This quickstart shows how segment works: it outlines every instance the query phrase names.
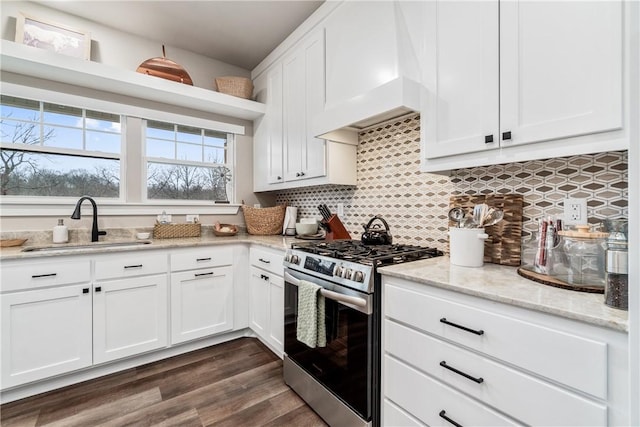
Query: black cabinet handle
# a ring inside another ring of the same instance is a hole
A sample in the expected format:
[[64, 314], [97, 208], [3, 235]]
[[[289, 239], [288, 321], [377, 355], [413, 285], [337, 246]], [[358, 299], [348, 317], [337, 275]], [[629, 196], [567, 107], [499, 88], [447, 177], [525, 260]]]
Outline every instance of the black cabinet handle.
[[261, 274], [261, 279], [266, 280], [264, 281], [268, 281], [270, 280], [269, 276], [267, 276], [263, 274]]
[[270, 260], [267, 260], [260, 258], [259, 257], [259, 261], [264, 263], [266, 264], [270, 264]]
[[194, 274], [195, 277], [208, 276], [215, 274], [213, 272], [209, 272], [207, 273], [198, 273]]
[[512, 137], [511, 132], [512, 131], [502, 132], [502, 139], [505, 140], [511, 140]]
[[296, 174], [296, 177], [300, 177], [301, 175], [298, 171]]
[[82, 291], [83, 294], [85, 294], [89, 293], [89, 288], [83, 288]]
[[197, 262], [204, 261], [211, 261], [211, 257], [206, 257], [208, 258], [197, 258], [196, 260]]
[[56, 273], [50, 273], [48, 274], [32, 275], [32, 278], [39, 278], [50, 277], [54, 277], [58, 274]]
[[282, 180], [282, 177], [281, 176], [277, 176], [276, 179], [278, 180]]
[[466, 378], [475, 382], [479, 384], [483, 383], [484, 379], [482, 377], [478, 378], [472, 376], [453, 367], [447, 364], [444, 360], [440, 362], [440, 366], [441, 366]]
[[485, 138], [485, 143], [492, 143], [494, 142], [493, 135], [486, 135]]
[[445, 410], [441, 410], [439, 414], [439, 416], [447, 421], [456, 427], [463, 427], [462, 425], [456, 422], [452, 419], [446, 415], [446, 411]]
[[95, 292], [101, 292], [101, 290], [102, 290], [100, 286], [99, 286], [95, 288]]
[[445, 318], [441, 318], [440, 321], [442, 323], [458, 328], [477, 335], [483, 335], [485, 331], [481, 330], [476, 330], [460, 325], [450, 322]]
[[300, 176], [305, 176], [305, 173], [304, 172], [300, 172]]
[[139, 265], [132, 265], [124, 266], [124, 269], [141, 268], [144, 266], [141, 264], [137, 264]]

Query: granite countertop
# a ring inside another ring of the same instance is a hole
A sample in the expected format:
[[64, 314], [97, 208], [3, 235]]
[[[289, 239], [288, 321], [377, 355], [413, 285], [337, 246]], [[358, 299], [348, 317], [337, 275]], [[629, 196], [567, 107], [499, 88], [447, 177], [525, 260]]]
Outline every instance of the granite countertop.
[[488, 263], [479, 268], [462, 267], [451, 265], [448, 256], [440, 257], [380, 268], [382, 275], [400, 278], [482, 298], [564, 317], [620, 331], [628, 331], [628, 312], [608, 307], [603, 303], [603, 295], [563, 289], [541, 284], [524, 278], [517, 274], [517, 268]]
[[[94, 243], [92, 248], [73, 248], [74, 244], [93, 245], [86, 241], [64, 244], [42, 244], [26, 245], [19, 247], [5, 247], [0, 249], [0, 260], [32, 259], [73, 255], [99, 254], [158, 249], [167, 249], [221, 245], [238, 243], [255, 244], [283, 251], [290, 247], [292, 242], [300, 241], [292, 237], [287, 237], [278, 235], [262, 236], [239, 233], [235, 236], [219, 237], [211, 235], [204, 235], [200, 237], [165, 239], [152, 239], [149, 244], [136, 244], [135, 238], [118, 238]], [[54, 246], [60, 250], [48, 251], [42, 251], [22, 252], [23, 249], [30, 247], [49, 247]], [[111, 243], [120, 243], [129, 241], [133, 245], [125, 246], [102, 246]]]

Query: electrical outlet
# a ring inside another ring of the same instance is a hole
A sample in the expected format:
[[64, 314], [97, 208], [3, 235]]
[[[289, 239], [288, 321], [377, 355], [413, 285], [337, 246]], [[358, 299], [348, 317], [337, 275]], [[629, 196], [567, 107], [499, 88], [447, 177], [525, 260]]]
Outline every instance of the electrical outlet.
[[261, 208], [261, 204], [259, 203], [257, 203], [252, 206], [255, 208]]
[[337, 203], [337, 215], [340, 217], [344, 217], [344, 204], [342, 203]]
[[564, 218], [565, 224], [572, 225], [587, 224], [587, 200], [580, 198], [568, 198], [564, 200]]
[[186, 217], [186, 222], [189, 223], [195, 223], [199, 222], [199, 214], [187, 214]]

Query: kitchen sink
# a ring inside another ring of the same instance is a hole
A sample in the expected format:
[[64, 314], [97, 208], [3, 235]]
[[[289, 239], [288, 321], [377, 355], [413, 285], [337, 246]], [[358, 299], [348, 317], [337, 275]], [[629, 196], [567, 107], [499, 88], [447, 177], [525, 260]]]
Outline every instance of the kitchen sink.
[[22, 249], [21, 252], [42, 252], [65, 251], [100, 249], [108, 248], [127, 247], [137, 247], [141, 245], [151, 244], [151, 241], [126, 241], [124, 242], [100, 242], [72, 245], [41, 246], [39, 247], [27, 247]]

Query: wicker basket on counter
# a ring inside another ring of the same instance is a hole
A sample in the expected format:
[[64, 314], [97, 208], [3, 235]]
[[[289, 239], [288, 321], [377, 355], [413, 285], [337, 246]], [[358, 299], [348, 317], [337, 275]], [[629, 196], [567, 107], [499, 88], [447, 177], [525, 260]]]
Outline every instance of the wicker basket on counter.
[[253, 83], [249, 78], [228, 76], [229, 77], [219, 77], [214, 79], [219, 92], [246, 99], [250, 99], [252, 97], [253, 89]]
[[282, 233], [285, 214], [286, 209], [286, 205], [281, 205], [273, 207], [263, 208], [255, 208], [247, 205], [243, 205], [242, 208], [248, 233], [255, 235], [277, 235]]
[[153, 234], [154, 238], [162, 239], [173, 238], [201, 237], [201, 224], [197, 223], [173, 224], [164, 224], [156, 223], [154, 227]]

